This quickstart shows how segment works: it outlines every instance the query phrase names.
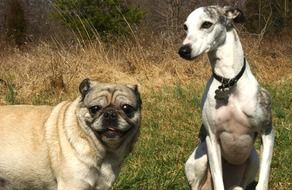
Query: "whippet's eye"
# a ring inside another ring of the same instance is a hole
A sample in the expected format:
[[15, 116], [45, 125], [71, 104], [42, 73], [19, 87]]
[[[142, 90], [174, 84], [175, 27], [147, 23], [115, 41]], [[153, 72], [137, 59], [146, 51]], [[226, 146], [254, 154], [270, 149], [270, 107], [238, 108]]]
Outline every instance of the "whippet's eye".
[[183, 27], [186, 32], [188, 29], [187, 25], [185, 24], [184, 23]]
[[90, 113], [94, 115], [99, 111], [101, 110], [101, 106], [96, 105], [94, 106], [88, 108], [88, 109]]
[[202, 29], [206, 29], [210, 28], [213, 24], [213, 23], [207, 21], [203, 22], [203, 24], [201, 26]]

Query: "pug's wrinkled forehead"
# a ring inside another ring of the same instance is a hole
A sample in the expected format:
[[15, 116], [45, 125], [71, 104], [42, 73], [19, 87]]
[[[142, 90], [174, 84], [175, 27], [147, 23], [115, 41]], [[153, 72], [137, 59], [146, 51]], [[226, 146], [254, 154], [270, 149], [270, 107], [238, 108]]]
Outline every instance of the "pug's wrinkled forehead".
[[139, 107], [141, 103], [140, 96], [137, 85], [132, 85], [128, 84], [126, 85], [120, 84], [106, 83], [102, 83], [88, 79], [86, 79], [81, 82], [79, 89], [81, 94], [82, 100], [83, 101], [85, 105], [90, 105], [92, 102], [101, 101], [102, 104], [115, 104], [120, 102], [125, 103], [137, 108]]

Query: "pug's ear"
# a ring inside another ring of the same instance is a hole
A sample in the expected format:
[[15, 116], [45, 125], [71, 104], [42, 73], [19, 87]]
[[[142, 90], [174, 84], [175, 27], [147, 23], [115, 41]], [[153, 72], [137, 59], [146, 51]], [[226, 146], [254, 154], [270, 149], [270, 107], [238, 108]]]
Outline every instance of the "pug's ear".
[[224, 13], [227, 19], [231, 21], [231, 20], [235, 23], [242, 23], [246, 21], [246, 18], [243, 13], [240, 9], [229, 6], [224, 6], [223, 9], [224, 9]]
[[135, 85], [129, 84], [127, 85], [126, 86], [132, 90], [135, 94], [136, 95], [139, 106], [140, 108], [142, 104], [141, 96], [140, 93], [138, 89], [138, 85], [134, 84]]
[[127, 84], [126, 86], [132, 90], [134, 91], [138, 91], [138, 85], [134, 84]]
[[90, 91], [91, 87], [90, 79], [86, 78], [88, 79], [85, 79], [80, 83], [79, 88], [80, 93], [82, 97], [82, 101], [88, 93]]

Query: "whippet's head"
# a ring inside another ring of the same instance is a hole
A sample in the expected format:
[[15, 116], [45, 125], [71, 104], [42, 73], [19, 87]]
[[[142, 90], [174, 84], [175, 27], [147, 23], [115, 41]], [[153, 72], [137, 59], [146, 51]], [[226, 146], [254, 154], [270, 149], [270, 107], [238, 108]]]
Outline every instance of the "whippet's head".
[[226, 32], [232, 29], [233, 25], [233, 22], [237, 23], [244, 22], [245, 19], [242, 13], [239, 9], [228, 6], [221, 7], [219, 6], [209, 6], [205, 7], [201, 7], [193, 11], [187, 18], [184, 24], [184, 30], [186, 31], [187, 35], [183, 42], [183, 46], [179, 49], [179, 54], [183, 59], [191, 60], [204, 53], [206, 53], [214, 50], [222, 44], [224, 43], [226, 36]]

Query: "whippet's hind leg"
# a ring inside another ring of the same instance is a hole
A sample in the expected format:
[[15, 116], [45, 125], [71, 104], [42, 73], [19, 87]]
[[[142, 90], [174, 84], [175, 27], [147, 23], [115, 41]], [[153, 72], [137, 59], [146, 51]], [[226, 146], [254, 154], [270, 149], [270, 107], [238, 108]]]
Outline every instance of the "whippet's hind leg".
[[205, 141], [203, 142], [201, 142], [195, 149], [191, 155], [188, 159], [185, 165], [185, 173], [192, 190], [199, 190], [206, 177], [207, 173], [208, 166], [207, 149]]
[[206, 183], [206, 179], [208, 174], [208, 163], [207, 150], [207, 146], [205, 141], [207, 134], [207, 132], [204, 126], [202, 124], [199, 132], [199, 136], [200, 142], [188, 159], [185, 165], [185, 173], [190, 186], [192, 190], [197, 190], [201, 189], [203, 184]]

